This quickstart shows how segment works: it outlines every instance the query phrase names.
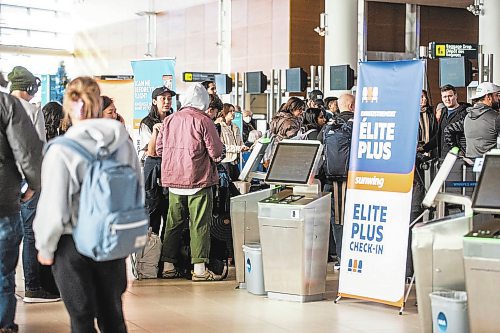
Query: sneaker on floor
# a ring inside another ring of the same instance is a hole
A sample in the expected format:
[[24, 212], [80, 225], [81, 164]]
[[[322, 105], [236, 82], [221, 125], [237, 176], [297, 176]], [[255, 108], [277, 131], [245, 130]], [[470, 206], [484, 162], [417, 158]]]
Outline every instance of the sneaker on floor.
[[340, 263], [338, 262], [334, 264], [334, 270], [340, 270]]
[[184, 277], [182, 273], [176, 268], [170, 270], [162, 272], [162, 278], [165, 279], [171, 279], [182, 278]]
[[192, 274], [192, 281], [220, 281], [224, 279], [227, 275], [226, 272], [228, 267], [224, 267], [222, 274], [219, 275], [207, 269], [205, 271], [202, 275], [196, 275], [193, 270]]
[[25, 291], [25, 295], [23, 299], [24, 303], [41, 303], [56, 302], [61, 300], [60, 296], [58, 295], [52, 294], [48, 292], [43, 289], [38, 289], [40, 290], [29, 291], [29, 290]]

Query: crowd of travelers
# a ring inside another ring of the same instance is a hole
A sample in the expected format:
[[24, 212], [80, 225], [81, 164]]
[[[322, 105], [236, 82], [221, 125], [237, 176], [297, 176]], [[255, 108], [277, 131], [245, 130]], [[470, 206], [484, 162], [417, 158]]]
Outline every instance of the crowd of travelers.
[[[21, 243], [25, 290], [23, 301], [29, 303], [63, 301], [69, 314], [72, 332], [96, 332], [95, 319], [101, 332], [126, 332], [121, 299], [127, 285], [126, 258], [98, 261], [81, 254], [73, 236], [78, 227], [81, 190], [90, 165], [85, 156], [64, 145], [49, 144], [61, 136], [77, 143], [98, 160], [103, 152], [135, 172], [143, 193], [150, 231], [161, 238], [157, 277], [167, 279], [188, 278], [194, 281], [218, 281], [226, 278], [229, 260], [232, 256], [230, 198], [240, 193], [235, 185], [239, 177], [242, 154], [250, 151], [259, 137], [266, 136], [277, 142], [287, 139], [321, 141], [325, 147], [324, 163], [318, 175], [323, 191], [332, 193], [331, 227], [329, 257], [337, 270], [340, 266], [348, 162], [356, 99], [354, 95], [346, 93], [336, 97], [325, 97], [320, 90], [312, 90], [305, 99], [290, 96], [270, 121], [265, 133], [258, 131], [252, 112], [222, 101], [217, 94], [215, 82], [192, 83], [181, 95], [164, 86], [152, 90], [150, 111], [141, 121], [139, 127], [140, 147], [137, 151], [112, 98], [101, 94], [99, 85], [91, 77], [78, 77], [67, 84], [63, 103], [49, 102], [40, 109], [30, 103], [40, 85], [40, 80], [24, 67], [16, 66], [8, 76], [10, 94], [0, 92], [0, 176], [3, 182], [0, 203], [0, 333], [17, 332], [18, 328], [14, 321], [16, 305], [15, 274]], [[500, 130], [499, 101], [500, 87], [490, 83], [480, 83], [473, 97], [473, 105], [461, 103], [455, 87], [448, 85], [441, 87], [441, 101], [434, 110], [426, 90], [421, 95], [412, 208], [412, 218], [419, 215], [425, 189], [421, 164], [425, 160], [445, 157], [451, 147], [457, 146], [464, 157], [477, 158], [495, 147]], [[272, 148], [261, 162], [266, 168], [273, 154]], [[233, 120], [239, 111], [243, 120], [240, 128]], [[174, 112], [172, 105], [175, 98], [180, 99], [180, 108]], [[329, 165], [328, 160], [345, 161], [340, 165]], [[412, 275], [411, 255], [406, 274]]]

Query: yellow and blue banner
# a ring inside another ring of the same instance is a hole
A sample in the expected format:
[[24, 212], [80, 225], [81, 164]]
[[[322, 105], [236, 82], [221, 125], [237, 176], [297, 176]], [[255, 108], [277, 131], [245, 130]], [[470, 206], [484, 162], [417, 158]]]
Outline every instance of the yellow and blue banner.
[[[152, 103], [152, 91], [156, 88], [163, 86], [175, 91], [176, 87], [175, 78], [175, 58], [148, 58], [150, 59], [132, 60], [131, 63], [134, 75], [134, 111], [133, 115], [134, 143], [138, 149], [141, 145], [139, 138], [138, 132], [141, 120], [149, 113]], [[172, 108], [176, 110], [176, 100], [174, 96], [172, 103]]]
[[357, 298], [398, 306], [402, 306], [404, 298], [405, 276], [409, 223], [411, 208], [413, 177], [416, 152], [420, 106], [424, 68], [424, 63], [419, 60], [409, 61], [381, 62], [361, 62], [359, 68], [355, 112], [345, 208], [340, 277], [339, 284], [339, 296]]

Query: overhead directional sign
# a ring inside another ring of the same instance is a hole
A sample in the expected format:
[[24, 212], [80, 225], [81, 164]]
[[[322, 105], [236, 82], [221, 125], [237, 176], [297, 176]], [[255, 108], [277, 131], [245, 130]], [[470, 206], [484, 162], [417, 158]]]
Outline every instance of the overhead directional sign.
[[221, 73], [217, 73], [197, 72], [183, 72], [183, 81], [186, 82], [192, 82], [215, 81], [215, 75], [219, 74]]
[[463, 43], [450, 43], [430, 42], [429, 47], [430, 58], [455, 57], [464, 57], [468, 59], [477, 59], [478, 53], [478, 48], [477, 44]]

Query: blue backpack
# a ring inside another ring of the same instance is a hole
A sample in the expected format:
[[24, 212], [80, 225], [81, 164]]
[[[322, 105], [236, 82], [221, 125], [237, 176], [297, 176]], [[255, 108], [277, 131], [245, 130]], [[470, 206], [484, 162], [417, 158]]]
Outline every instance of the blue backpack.
[[61, 136], [49, 142], [46, 149], [55, 144], [60, 144], [70, 148], [85, 158], [89, 163], [89, 167], [84, 176], [81, 186], [77, 225], [73, 230], [73, 237], [77, 251], [81, 254], [97, 261], [108, 261], [127, 257], [131, 253], [141, 250], [147, 242], [148, 224], [148, 218], [142, 198], [143, 188], [140, 186], [136, 171], [129, 165], [119, 162], [115, 158], [116, 153], [110, 155], [105, 147], [101, 148], [96, 157], [74, 140]]

